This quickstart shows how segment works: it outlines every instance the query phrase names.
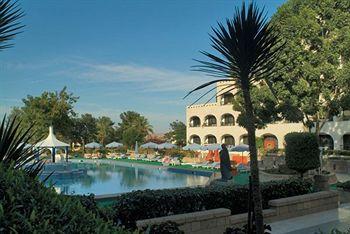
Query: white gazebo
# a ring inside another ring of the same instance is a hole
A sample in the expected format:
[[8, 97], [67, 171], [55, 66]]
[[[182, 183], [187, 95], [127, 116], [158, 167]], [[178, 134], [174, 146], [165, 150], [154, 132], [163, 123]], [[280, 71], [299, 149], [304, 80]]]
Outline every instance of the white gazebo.
[[66, 159], [67, 163], [68, 161], [68, 152], [69, 144], [63, 142], [58, 140], [54, 134], [53, 127], [54, 126], [50, 126], [49, 129], [49, 134], [47, 138], [42, 141], [39, 142], [34, 146], [40, 149], [41, 148], [46, 148], [51, 149], [52, 159], [53, 164], [55, 161], [56, 148], [61, 148], [65, 149]]

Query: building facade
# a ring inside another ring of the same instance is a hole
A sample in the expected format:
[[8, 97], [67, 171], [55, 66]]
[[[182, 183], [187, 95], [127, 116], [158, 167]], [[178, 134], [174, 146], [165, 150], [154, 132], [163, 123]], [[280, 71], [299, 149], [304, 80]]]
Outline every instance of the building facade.
[[[233, 92], [226, 93], [225, 92], [225, 88], [229, 82], [219, 82], [216, 87], [218, 95], [216, 102], [212, 103], [188, 106], [186, 110], [187, 136], [187, 143], [195, 143], [203, 145], [217, 143], [219, 144], [224, 143], [227, 145], [232, 145], [247, 144], [247, 133], [245, 129], [239, 126], [236, 122], [239, 112], [233, 110], [232, 103], [234, 93]], [[262, 137], [264, 142], [264, 149], [284, 148], [284, 137], [287, 133], [294, 132], [299, 132], [306, 131], [302, 123], [293, 123], [279, 122], [281, 123], [269, 124], [263, 129], [257, 129], [256, 134], [257, 137]], [[222, 95], [219, 93], [225, 93]]]
[[[218, 94], [217, 102], [211, 103], [188, 106], [186, 110], [187, 138], [187, 143], [197, 143], [202, 145], [216, 143], [220, 144], [223, 143], [230, 145], [247, 144], [247, 133], [245, 129], [239, 126], [236, 122], [239, 112], [233, 110], [232, 105], [234, 92], [226, 93], [225, 88], [229, 82], [222, 82], [217, 84], [216, 90]], [[322, 128], [320, 134], [320, 140], [321, 146], [336, 150], [350, 150], [350, 111], [344, 111], [338, 116], [334, 117], [332, 121], [327, 121]], [[284, 136], [291, 132], [302, 132], [307, 130], [302, 123], [294, 123], [278, 122], [280, 123], [269, 124], [266, 128], [256, 130], [256, 136], [264, 138], [264, 145], [265, 149], [284, 148]], [[225, 93], [223, 96], [219, 93]]]

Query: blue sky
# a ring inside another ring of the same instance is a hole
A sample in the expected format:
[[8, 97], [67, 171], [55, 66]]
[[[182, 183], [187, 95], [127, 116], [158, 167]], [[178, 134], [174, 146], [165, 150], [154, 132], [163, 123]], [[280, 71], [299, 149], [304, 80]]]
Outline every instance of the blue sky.
[[[228, 1], [218, 0], [187, 0], [131, 1], [63, 0], [57, 1], [49, 0], [47, 1], [19, 1], [26, 15], [22, 21], [26, 26], [23, 33], [17, 36], [14, 47], [0, 53], [0, 115], [10, 111], [12, 107], [22, 105], [21, 99], [29, 95], [39, 95], [46, 90], [52, 91], [59, 90], [66, 86], [69, 91], [80, 97], [74, 109], [79, 113], [91, 113], [97, 116], [106, 115], [118, 122], [120, 112], [131, 110], [139, 112], [147, 117], [157, 132], [164, 132], [168, 130], [169, 123], [175, 120], [185, 121], [185, 108], [196, 96], [182, 101], [182, 97], [193, 87], [212, 78], [191, 70], [191, 65], [195, 65], [194, 58], [203, 58], [198, 51], [203, 50], [211, 51], [208, 34], [211, 26], [215, 26], [216, 22], [232, 16], [234, 7], [241, 5], [241, 1], [235, 0]], [[256, 3], [265, 7], [269, 15], [273, 14], [284, 0], [261, 0]]]

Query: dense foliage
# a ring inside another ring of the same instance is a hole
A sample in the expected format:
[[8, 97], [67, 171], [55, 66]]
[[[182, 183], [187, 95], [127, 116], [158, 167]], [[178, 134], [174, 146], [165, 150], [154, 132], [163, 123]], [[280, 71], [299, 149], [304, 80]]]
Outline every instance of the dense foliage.
[[[173, 189], [153, 190], [135, 191], [130, 193], [122, 194], [116, 201], [114, 208], [114, 222], [123, 224], [127, 227], [134, 228], [137, 220], [145, 219], [164, 216], [218, 208], [227, 208], [231, 210], [232, 214], [235, 214], [247, 212], [248, 194], [249, 190], [247, 186], [237, 186], [232, 184], [227, 186], [215, 185], [204, 187]], [[310, 192], [312, 184], [308, 181], [294, 180], [278, 181], [261, 184], [263, 201], [263, 207], [267, 209], [269, 200], [274, 199], [304, 194]]]
[[309, 170], [314, 169], [320, 167], [320, 158], [319, 153], [320, 155], [319, 147], [316, 135], [312, 133], [293, 132], [286, 135], [285, 138], [286, 145], [285, 147], [286, 163], [287, 167], [294, 170], [298, 172], [302, 175]]
[[145, 234], [184, 234], [184, 232], [179, 229], [179, 225], [176, 223], [171, 221], [167, 221], [159, 224], [153, 224], [147, 227], [143, 230]]
[[174, 142], [175, 142], [176, 145], [181, 146], [185, 146], [186, 144], [186, 126], [183, 122], [179, 121], [172, 121], [174, 122], [170, 123], [170, 132], [166, 133], [165, 136], [169, 141]]
[[43, 167], [43, 161], [34, 161], [38, 152], [31, 147], [27, 147], [27, 142], [31, 139], [32, 135], [28, 134], [32, 127], [24, 130], [20, 130], [20, 123], [14, 118], [6, 122], [6, 115], [0, 124], [0, 162], [6, 167], [10, 167], [16, 169], [23, 169], [29, 176], [33, 178], [37, 176], [40, 172]]
[[337, 183], [337, 187], [341, 188], [346, 191], [350, 191], [350, 179], [349, 181]]
[[292, 112], [299, 113], [300, 121], [306, 120], [305, 125], [310, 127], [314, 121], [317, 133], [318, 133], [325, 121], [329, 119], [334, 115], [339, 113], [343, 109], [348, 109], [350, 104], [350, 95], [348, 91], [350, 87], [350, 20], [350, 1], [346, 0], [289, 0], [279, 8], [272, 18], [272, 22], [278, 29], [285, 41], [282, 55], [277, 65], [279, 69], [279, 76], [273, 80], [274, 89], [279, 100], [278, 105], [285, 106], [285, 112]]
[[53, 125], [56, 134], [60, 139], [69, 140], [71, 136], [72, 119], [76, 114], [73, 108], [78, 98], [71, 93], [67, 92], [66, 88], [64, 88], [58, 92], [44, 92], [39, 96], [34, 97], [28, 94], [27, 98], [22, 99], [24, 106], [18, 108], [14, 108], [11, 114], [11, 117], [16, 116], [22, 121], [22, 128], [28, 128], [34, 124], [33, 132], [34, 134], [33, 139], [33, 143], [38, 141], [47, 136], [49, 126]]
[[94, 210], [88, 209], [84, 207], [78, 198], [65, 196], [57, 194], [53, 189], [47, 188], [40, 182], [29, 177], [22, 170], [15, 170], [4, 167], [0, 162], [0, 232], [3, 233], [13, 232], [18, 233], [114, 233], [123, 232], [113, 227], [111, 223], [102, 219], [98, 213]]

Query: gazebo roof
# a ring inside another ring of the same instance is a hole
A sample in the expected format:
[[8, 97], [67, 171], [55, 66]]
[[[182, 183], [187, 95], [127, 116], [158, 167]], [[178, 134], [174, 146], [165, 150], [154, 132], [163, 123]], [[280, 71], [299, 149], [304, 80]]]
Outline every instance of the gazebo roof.
[[54, 134], [53, 130], [53, 126], [50, 126], [49, 129], [49, 133], [48, 137], [44, 140], [37, 143], [36, 146], [37, 147], [46, 148], [50, 148], [54, 147], [56, 148], [65, 147], [69, 147], [69, 144], [63, 142], [58, 140]]

